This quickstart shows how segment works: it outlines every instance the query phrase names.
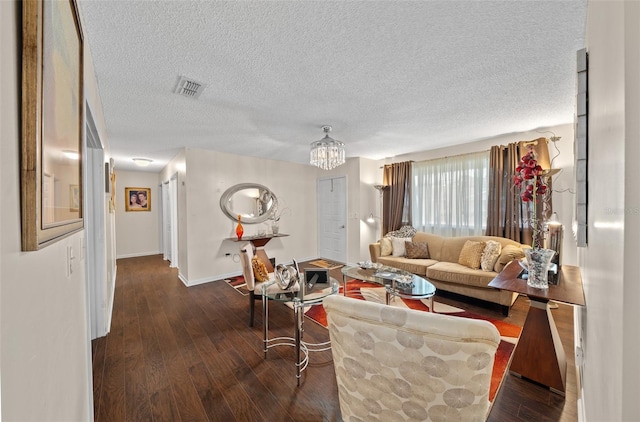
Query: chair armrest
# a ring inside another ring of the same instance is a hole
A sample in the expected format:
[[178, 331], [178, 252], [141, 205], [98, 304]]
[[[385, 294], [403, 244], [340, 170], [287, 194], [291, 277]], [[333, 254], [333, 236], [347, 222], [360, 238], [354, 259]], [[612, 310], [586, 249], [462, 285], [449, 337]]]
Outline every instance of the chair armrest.
[[381, 251], [381, 246], [379, 242], [375, 243], [371, 243], [369, 246], [369, 249], [371, 262], [376, 263], [378, 258], [380, 257]]

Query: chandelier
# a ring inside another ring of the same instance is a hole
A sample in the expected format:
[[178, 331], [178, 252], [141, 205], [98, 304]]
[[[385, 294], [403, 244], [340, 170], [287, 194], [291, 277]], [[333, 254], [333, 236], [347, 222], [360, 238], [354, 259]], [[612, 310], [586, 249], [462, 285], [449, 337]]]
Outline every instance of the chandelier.
[[345, 147], [344, 143], [329, 137], [329, 133], [332, 129], [332, 127], [328, 125], [321, 127], [325, 133], [325, 137], [318, 141], [311, 143], [310, 160], [310, 164], [314, 165], [325, 170], [330, 170], [339, 166], [345, 163]]

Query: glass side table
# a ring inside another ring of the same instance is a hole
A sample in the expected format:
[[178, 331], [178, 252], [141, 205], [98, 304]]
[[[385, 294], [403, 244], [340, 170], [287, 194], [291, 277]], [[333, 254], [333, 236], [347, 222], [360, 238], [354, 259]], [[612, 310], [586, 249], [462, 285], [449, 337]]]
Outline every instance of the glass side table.
[[[262, 284], [263, 320], [263, 334], [264, 356], [266, 360], [269, 348], [280, 346], [288, 346], [295, 347], [297, 384], [300, 385], [301, 374], [306, 368], [309, 362], [309, 353], [330, 350], [330, 341], [319, 343], [311, 343], [303, 341], [304, 323], [304, 307], [322, 303], [325, 297], [338, 293], [340, 284], [335, 278], [331, 278], [327, 285], [316, 284], [311, 292], [307, 292], [304, 274], [300, 274], [300, 290], [296, 292], [290, 291], [285, 292], [273, 290], [269, 292], [269, 287], [275, 285], [276, 281]], [[294, 337], [279, 337], [269, 338], [268, 325], [268, 304], [270, 300], [281, 302], [292, 302], [294, 311]]]

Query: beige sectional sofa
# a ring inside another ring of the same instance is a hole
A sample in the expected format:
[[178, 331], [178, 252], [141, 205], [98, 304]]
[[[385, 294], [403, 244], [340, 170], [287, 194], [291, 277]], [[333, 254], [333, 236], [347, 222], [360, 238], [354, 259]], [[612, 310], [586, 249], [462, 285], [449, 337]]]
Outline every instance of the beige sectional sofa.
[[[488, 236], [446, 237], [423, 232], [417, 232], [411, 242], [427, 242], [429, 258], [424, 259], [408, 258], [404, 256], [381, 256], [381, 242], [370, 244], [371, 261], [385, 265], [405, 270], [424, 277], [434, 284], [438, 290], [443, 290], [495, 303], [501, 305], [504, 314], [508, 315], [509, 309], [518, 297], [516, 293], [488, 287], [488, 283], [497, 275], [507, 263], [514, 259], [524, 257], [523, 249], [528, 247], [512, 240], [504, 238]], [[458, 263], [461, 251], [467, 240], [485, 242], [492, 240], [500, 243], [502, 252], [496, 262], [492, 271], [487, 271], [480, 269], [474, 269]]]

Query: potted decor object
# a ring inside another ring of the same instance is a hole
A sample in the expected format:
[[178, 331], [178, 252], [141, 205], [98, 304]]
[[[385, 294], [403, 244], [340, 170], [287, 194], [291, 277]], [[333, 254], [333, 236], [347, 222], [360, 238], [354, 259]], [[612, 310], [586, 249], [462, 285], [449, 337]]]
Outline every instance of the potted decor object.
[[542, 168], [538, 163], [536, 159], [535, 153], [532, 147], [528, 147], [528, 151], [521, 159], [516, 169], [516, 173], [514, 176], [514, 185], [520, 192], [520, 197], [523, 202], [532, 204], [530, 223], [533, 233], [532, 248], [524, 250], [527, 263], [528, 276], [527, 283], [528, 286], [541, 289], [548, 289], [548, 272], [551, 261], [556, 252], [551, 249], [546, 249], [542, 247], [544, 239], [544, 222], [538, 215], [537, 205], [547, 193], [547, 186], [544, 179], [544, 172]]

